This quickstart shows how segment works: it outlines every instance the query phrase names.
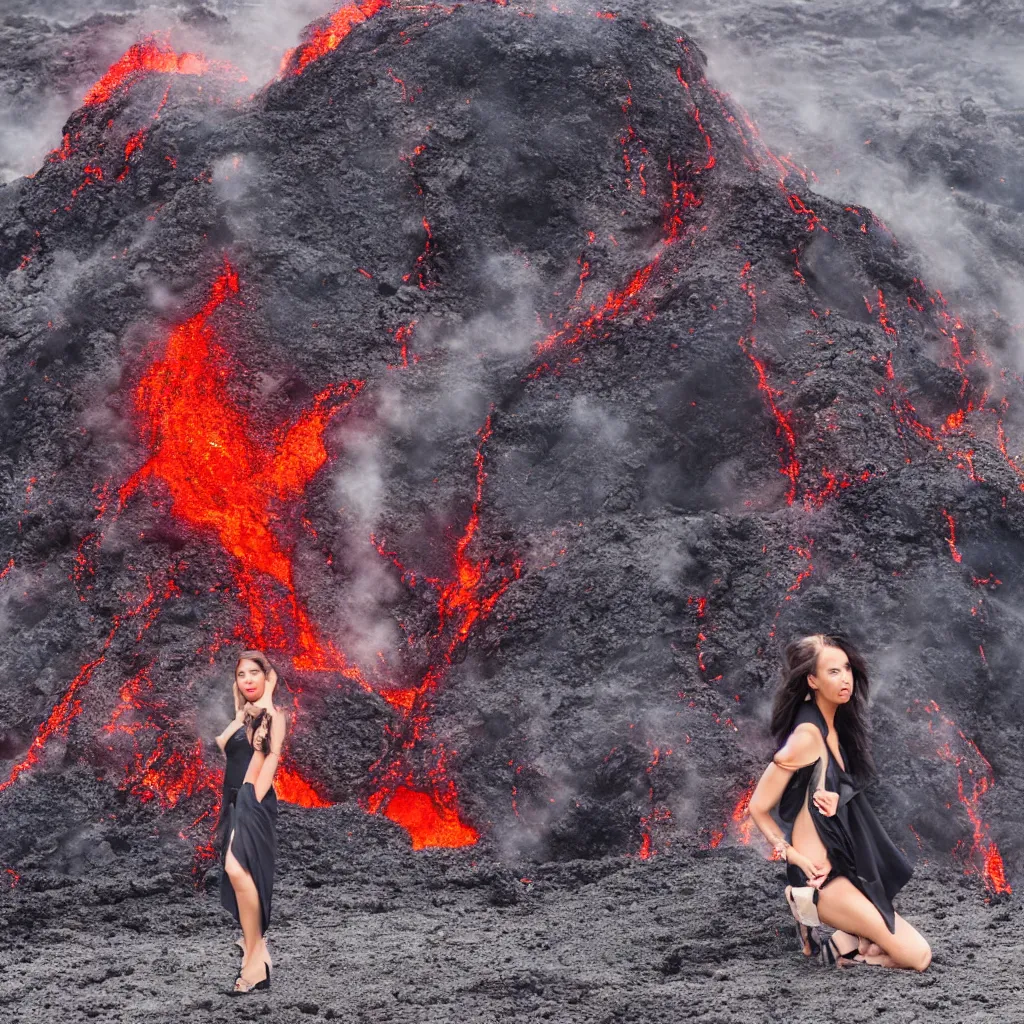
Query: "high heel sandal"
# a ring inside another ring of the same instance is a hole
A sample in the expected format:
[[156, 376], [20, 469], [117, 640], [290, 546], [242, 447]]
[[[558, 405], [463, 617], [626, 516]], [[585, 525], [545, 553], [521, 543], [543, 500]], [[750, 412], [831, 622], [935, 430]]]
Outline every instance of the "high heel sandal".
[[[264, 962], [265, 972], [265, 977], [260, 982], [252, 983], [245, 980], [240, 971], [235, 983], [235, 987], [230, 990], [228, 994], [233, 996], [237, 996], [255, 991], [262, 991], [269, 990], [271, 986], [271, 978], [269, 965]], [[238, 988], [240, 982], [244, 987]]]
[[822, 945], [820, 953], [820, 960], [823, 966], [840, 968], [852, 965], [862, 965], [867, 961], [855, 959], [859, 952], [859, 943], [845, 953], [840, 950], [833, 936], [829, 936], [826, 942]]
[[788, 885], [785, 890], [786, 899], [795, 921], [795, 930], [802, 952], [805, 948], [811, 951], [804, 956], [816, 957], [820, 955], [821, 947], [816, 934], [816, 926], [820, 925], [816, 910], [814, 898], [816, 891], [812, 889], [810, 897], [804, 890], [805, 887], [799, 889]]

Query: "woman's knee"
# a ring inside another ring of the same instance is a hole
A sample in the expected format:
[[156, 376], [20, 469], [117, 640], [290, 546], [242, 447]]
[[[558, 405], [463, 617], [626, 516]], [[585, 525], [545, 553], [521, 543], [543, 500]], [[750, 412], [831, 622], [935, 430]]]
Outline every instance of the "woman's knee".
[[928, 968], [931, 962], [932, 954], [931, 948], [927, 941], [917, 932], [910, 942], [901, 944], [901, 948], [889, 953], [893, 960], [902, 967], [922, 972]]
[[932, 951], [930, 946], [926, 940], [922, 939], [920, 944], [921, 948], [915, 951], [916, 954], [913, 962], [909, 966], [913, 969], [922, 972], [928, 968], [931, 962], [932, 956]]
[[233, 882], [243, 880], [249, 874], [233, 854], [229, 854], [225, 860], [225, 871], [228, 876]]

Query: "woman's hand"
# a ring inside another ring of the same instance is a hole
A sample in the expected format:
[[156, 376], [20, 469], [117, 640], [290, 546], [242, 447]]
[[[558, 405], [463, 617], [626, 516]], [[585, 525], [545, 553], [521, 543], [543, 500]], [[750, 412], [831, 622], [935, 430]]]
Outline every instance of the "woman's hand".
[[813, 795], [813, 802], [815, 806], [822, 815], [828, 817], [834, 816], [837, 812], [839, 801], [839, 793], [818, 789]]
[[788, 846], [786, 862], [801, 869], [807, 878], [807, 885], [818, 889], [828, 876], [829, 866], [827, 862], [815, 863], [808, 857], [799, 853], [794, 847]]

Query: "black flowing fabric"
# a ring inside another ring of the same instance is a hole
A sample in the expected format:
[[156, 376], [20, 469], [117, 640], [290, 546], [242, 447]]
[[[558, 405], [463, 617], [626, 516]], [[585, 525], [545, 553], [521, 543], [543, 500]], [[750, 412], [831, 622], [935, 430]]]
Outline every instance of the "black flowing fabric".
[[[820, 730], [828, 752], [824, 789], [839, 794], [839, 806], [835, 816], [824, 816], [809, 798], [820, 768], [820, 761], [797, 770], [787, 785], [779, 805], [779, 817], [791, 828], [805, 801], [817, 832], [826, 850], [832, 869], [827, 882], [838, 876], [847, 877], [880, 912], [890, 932], [895, 932], [895, 913], [891, 901], [912, 875], [912, 868], [904, 855], [893, 843], [878, 820], [854, 777], [842, 769], [827, 744], [828, 726], [815, 702], [807, 701], [799, 708], [793, 728], [805, 722], [812, 723]], [[839, 746], [844, 763], [849, 763], [845, 750]]]
[[[240, 864], [253, 878], [259, 898], [261, 914], [261, 934], [266, 932], [270, 921], [276, 842], [277, 797], [272, 786], [260, 802], [256, 797], [254, 784], [242, 783], [253, 751], [247, 737], [245, 726], [241, 726], [229, 739], [225, 746], [226, 762], [221, 812], [217, 833], [222, 853], [222, 869], [225, 862], [229, 843], [231, 851]], [[220, 889], [221, 903], [240, 924], [235, 892], [226, 872], [222, 870]]]

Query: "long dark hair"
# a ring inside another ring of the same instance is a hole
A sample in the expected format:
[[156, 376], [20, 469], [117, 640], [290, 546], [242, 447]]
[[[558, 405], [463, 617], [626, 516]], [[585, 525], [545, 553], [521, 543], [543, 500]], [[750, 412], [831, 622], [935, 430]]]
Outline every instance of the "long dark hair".
[[834, 724], [848, 760], [847, 770], [858, 777], [867, 778], [875, 774], [867, 718], [867, 702], [870, 686], [865, 660], [846, 638], [817, 634], [792, 641], [786, 648], [783, 680], [774, 697], [770, 730], [780, 748], [794, 728], [797, 715], [806, 699], [814, 700], [814, 693], [808, 685], [807, 676], [815, 672], [819, 654], [824, 647], [838, 648], [847, 655], [855, 681], [850, 701], [837, 707]]

